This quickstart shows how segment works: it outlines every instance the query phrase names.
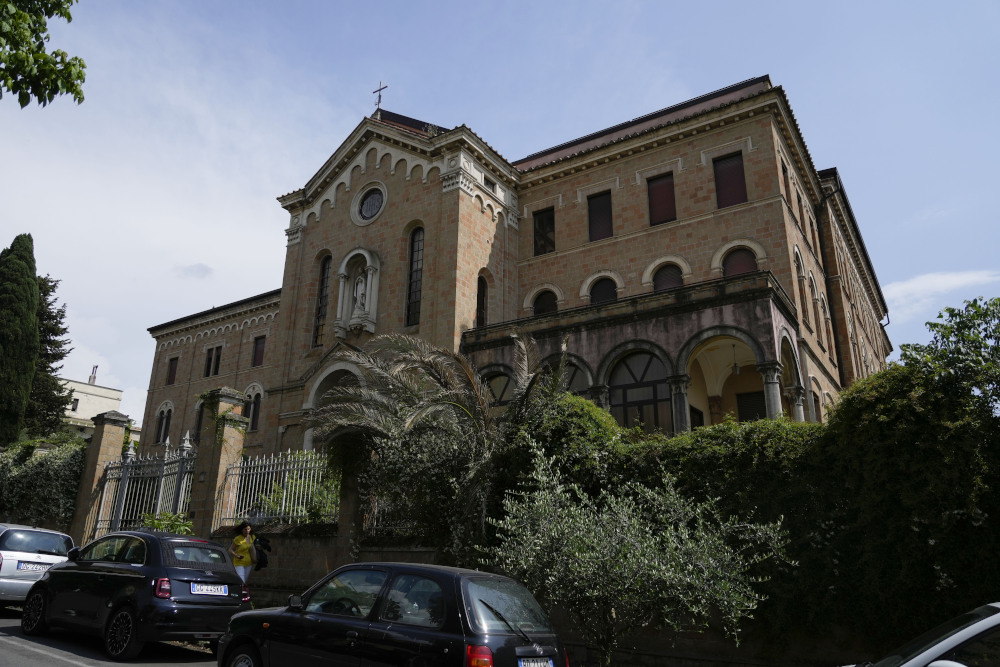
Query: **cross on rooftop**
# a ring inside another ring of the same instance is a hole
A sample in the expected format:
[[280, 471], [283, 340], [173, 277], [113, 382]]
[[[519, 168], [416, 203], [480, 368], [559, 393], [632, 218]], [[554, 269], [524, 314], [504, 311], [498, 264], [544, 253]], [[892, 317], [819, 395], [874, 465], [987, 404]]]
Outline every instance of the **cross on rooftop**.
[[380, 80], [379, 87], [372, 93], [377, 95], [377, 99], [376, 104], [377, 112], [380, 111], [380, 107], [382, 94], [381, 94], [383, 90], [387, 89], [388, 85], [383, 85]]

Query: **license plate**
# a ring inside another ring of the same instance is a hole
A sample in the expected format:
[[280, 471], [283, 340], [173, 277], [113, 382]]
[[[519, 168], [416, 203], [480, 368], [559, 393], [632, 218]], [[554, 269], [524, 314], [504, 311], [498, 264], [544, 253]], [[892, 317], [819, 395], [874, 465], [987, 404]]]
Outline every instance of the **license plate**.
[[519, 667], [554, 667], [553, 659], [549, 658], [519, 658], [518, 663]]
[[24, 571], [44, 571], [48, 569], [51, 564], [45, 563], [30, 562], [18, 561], [17, 570]]
[[224, 596], [228, 595], [228, 586], [219, 584], [209, 584], [191, 583], [191, 593], [201, 595], [213, 595]]

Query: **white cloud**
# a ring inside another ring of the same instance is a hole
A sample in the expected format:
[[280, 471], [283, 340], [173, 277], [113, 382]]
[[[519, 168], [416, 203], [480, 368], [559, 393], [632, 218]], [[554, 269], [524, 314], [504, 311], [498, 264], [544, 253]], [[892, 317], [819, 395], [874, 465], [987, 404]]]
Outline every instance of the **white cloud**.
[[959, 291], [966, 291], [971, 288], [989, 285], [1000, 282], [1000, 271], [990, 270], [971, 270], [952, 272], [936, 272], [918, 275], [903, 281], [894, 282], [887, 285], [883, 291], [888, 302], [892, 323], [899, 324], [913, 320], [919, 316], [924, 322], [933, 319], [946, 303], [944, 297]]

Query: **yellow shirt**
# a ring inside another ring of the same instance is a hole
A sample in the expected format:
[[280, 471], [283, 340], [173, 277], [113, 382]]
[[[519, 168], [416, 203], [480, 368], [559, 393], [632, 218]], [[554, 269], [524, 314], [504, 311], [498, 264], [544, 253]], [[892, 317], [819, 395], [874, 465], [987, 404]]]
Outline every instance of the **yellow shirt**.
[[252, 564], [250, 556], [250, 544], [256, 541], [256, 537], [251, 534], [249, 541], [241, 534], [234, 538], [233, 542], [232, 549], [237, 555], [233, 557], [233, 562], [234, 566], [248, 566]]

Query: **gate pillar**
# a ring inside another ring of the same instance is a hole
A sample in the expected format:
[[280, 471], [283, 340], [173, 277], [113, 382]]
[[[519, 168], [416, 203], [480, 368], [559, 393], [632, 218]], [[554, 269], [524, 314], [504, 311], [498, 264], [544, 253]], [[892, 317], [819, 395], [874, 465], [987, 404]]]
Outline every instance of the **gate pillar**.
[[227, 468], [241, 458], [248, 421], [242, 414], [246, 396], [242, 393], [227, 386], [202, 395], [205, 410], [192, 483], [188, 514], [193, 523], [194, 534], [206, 538], [211, 536], [216, 508], [216, 501], [225, 482]]
[[98, 415], [93, 418], [95, 430], [86, 449], [84, 468], [78, 489], [74, 516], [69, 533], [76, 545], [81, 545], [93, 539], [103, 482], [102, 477], [106, 464], [121, 459], [129, 417], [116, 411], [110, 411]]

